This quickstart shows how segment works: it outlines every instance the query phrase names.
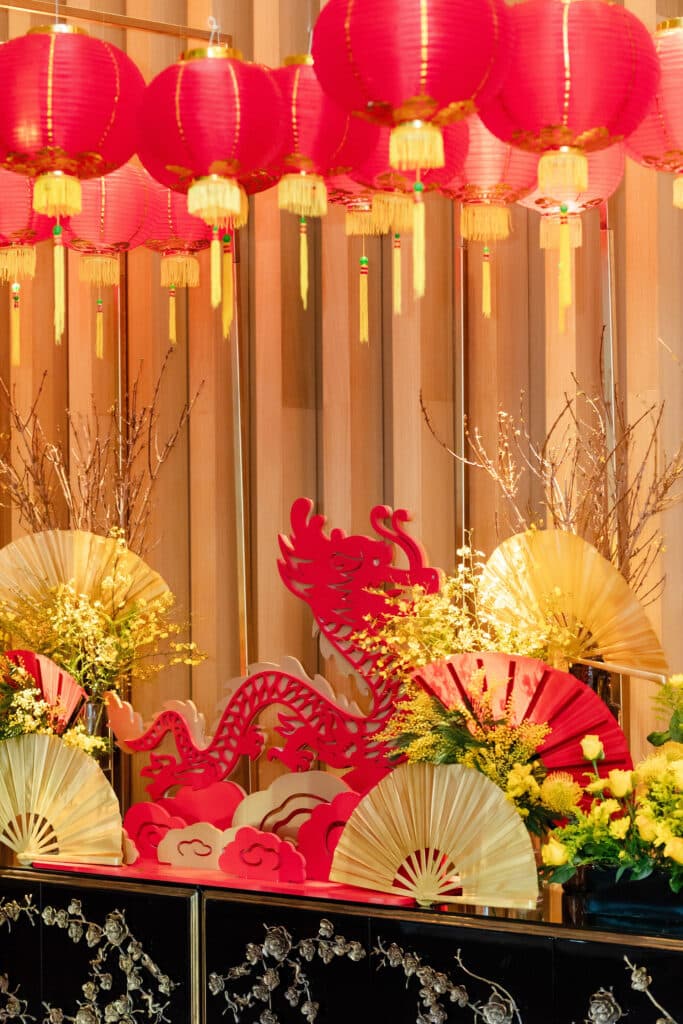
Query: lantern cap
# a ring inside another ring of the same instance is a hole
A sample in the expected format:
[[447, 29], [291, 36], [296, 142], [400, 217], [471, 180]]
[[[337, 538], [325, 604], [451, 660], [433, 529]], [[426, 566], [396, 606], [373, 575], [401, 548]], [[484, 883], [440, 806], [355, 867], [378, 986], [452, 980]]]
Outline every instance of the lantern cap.
[[32, 27], [27, 31], [26, 35], [39, 34], [69, 34], [90, 35], [85, 29], [70, 24], [60, 23], [55, 24], [50, 24]]
[[314, 66], [314, 61], [311, 54], [305, 53], [307, 54], [299, 54], [286, 56], [283, 61], [283, 67], [304, 65], [307, 66]]
[[655, 34], [662, 34], [666, 32], [683, 28], [683, 17], [678, 17], [676, 18], [668, 19], [661, 22], [656, 26]]
[[192, 60], [208, 58], [217, 59], [224, 59], [228, 58], [236, 60], [243, 60], [243, 55], [240, 50], [223, 44], [217, 45], [209, 45], [204, 47], [191, 49], [183, 52], [181, 56], [180, 60], [184, 62], [188, 62]]

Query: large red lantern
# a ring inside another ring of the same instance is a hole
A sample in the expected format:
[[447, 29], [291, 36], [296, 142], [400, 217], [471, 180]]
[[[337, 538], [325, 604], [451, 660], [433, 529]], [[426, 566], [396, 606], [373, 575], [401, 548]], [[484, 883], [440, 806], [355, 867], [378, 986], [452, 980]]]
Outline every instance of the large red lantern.
[[444, 156], [440, 126], [468, 116], [497, 93], [506, 73], [509, 42], [508, 11], [504, 0], [371, 0], [329, 0], [319, 15], [314, 29], [312, 50], [317, 74], [324, 89], [342, 106], [360, 116], [392, 127], [389, 165], [401, 170], [443, 166]]
[[169, 189], [157, 187], [152, 190], [152, 204], [147, 239], [144, 246], [161, 255], [161, 285], [169, 291], [169, 340], [175, 345], [177, 338], [176, 315], [176, 292], [179, 287], [196, 287], [199, 283], [199, 263], [197, 253], [209, 247], [214, 232], [204, 221], [189, 214], [184, 196]]
[[165, 69], [148, 85], [142, 105], [139, 155], [149, 171], [162, 185], [187, 194], [188, 211], [213, 226], [226, 228], [245, 211], [244, 191], [238, 180], [267, 165], [274, 159], [281, 146], [282, 97], [270, 70], [261, 65], [243, 62], [240, 52], [221, 45], [210, 45], [204, 48], [186, 52], [179, 62]]
[[28, 34], [3, 43], [0, 49], [0, 160], [7, 169], [36, 178], [34, 201], [37, 210], [49, 216], [63, 216], [77, 213], [81, 206], [79, 181], [109, 173], [125, 163], [135, 150], [137, 138], [137, 118], [144, 90], [142, 75], [130, 58], [118, 48], [71, 26], [58, 24], [30, 30]]
[[[70, 218], [65, 228], [64, 240], [67, 247], [79, 253], [79, 278], [100, 289], [104, 286], [117, 286], [120, 281], [120, 254], [125, 253], [143, 244], [148, 237], [153, 190], [158, 187], [144, 169], [131, 162], [104, 177], [83, 182], [82, 191], [82, 212]], [[96, 356], [103, 358], [104, 333], [103, 301], [98, 291], [96, 322]]]
[[657, 88], [659, 68], [652, 38], [641, 21], [624, 7], [601, 0], [526, 0], [509, 8], [514, 38], [510, 70], [498, 95], [479, 112], [484, 123], [500, 139], [541, 155], [538, 168], [539, 186], [544, 193], [554, 194], [556, 188], [566, 186], [582, 192], [587, 188], [587, 153], [610, 147], [631, 133], [642, 119]]
[[51, 237], [53, 220], [37, 213], [33, 208], [33, 195], [34, 183], [32, 179], [0, 170], [0, 194], [2, 198], [0, 205], [0, 281], [10, 283], [10, 366], [20, 365], [20, 298], [21, 282], [35, 278], [36, 266], [36, 244]]
[[676, 207], [683, 208], [683, 107], [681, 103], [681, 90], [683, 86], [683, 19], [678, 18], [658, 24], [654, 38], [661, 74], [658, 90], [644, 119], [626, 141], [626, 153], [637, 162], [660, 171], [674, 173], [673, 202]]

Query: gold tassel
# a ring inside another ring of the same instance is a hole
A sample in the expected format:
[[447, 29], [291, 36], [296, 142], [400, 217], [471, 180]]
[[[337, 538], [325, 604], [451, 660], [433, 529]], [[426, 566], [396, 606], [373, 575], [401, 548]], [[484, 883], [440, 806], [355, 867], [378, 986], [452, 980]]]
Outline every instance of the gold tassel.
[[568, 190], [574, 193], [587, 191], [588, 183], [588, 161], [586, 156], [582, 151], [567, 147], [563, 147], [558, 150], [554, 150], [544, 153], [539, 160], [538, 167], [538, 182], [539, 190], [544, 196], [560, 198]]
[[187, 207], [190, 214], [200, 217], [209, 225], [217, 225], [222, 228], [227, 227], [230, 221], [240, 215], [242, 203], [241, 187], [236, 180], [215, 175], [211, 175], [197, 180], [189, 187], [187, 195]]
[[376, 236], [386, 233], [387, 229], [378, 224], [376, 216], [371, 208], [365, 209], [357, 209], [347, 208], [345, 212], [345, 232], [347, 236], [352, 236], [356, 237], [369, 235]]
[[278, 182], [278, 205], [280, 209], [307, 217], [317, 217], [324, 216], [327, 212], [327, 191], [324, 179], [316, 174], [301, 173], [297, 174], [287, 174]]
[[359, 339], [361, 343], [369, 343], [369, 321], [368, 298], [368, 275], [369, 261], [366, 256], [362, 256], [359, 262], [360, 266], [359, 285]]
[[299, 226], [299, 259], [300, 281], [300, 291], [303, 307], [306, 311], [308, 303], [309, 277], [308, 252], [308, 243], [306, 218], [301, 216]]
[[415, 198], [413, 210], [413, 288], [415, 298], [422, 298], [425, 293], [426, 278], [425, 257], [425, 210], [423, 198], [424, 184], [418, 180], [414, 185], [414, 192]]
[[81, 282], [89, 283], [98, 288], [105, 286], [117, 286], [120, 282], [120, 266], [118, 254], [81, 254], [79, 261], [79, 278]]
[[491, 291], [491, 276], [490, 251], [488, 246], [484, 246], [483, 251], [482, 274], [482, 313], [484, 318], [490, 319], [492, 314]]
[[161, 257], [160, 274], [161, 284], [164, 288], [187, 287], [197, 287], [199, 283], [199, 262], [196, 256], [191, 254], [171, 253]]
[[393, 313], [399, 316], [402, 312], [402, 274], [401, 251], [401, 238], [400, 233], [394, 233], [393, 244], [392, 291], [393, 295]]
[[169, 323], [168, 328], [169, 340], [172, 346], [176, 346], [177, 338], [176, 311], [176, 288], [171, 286], [169, 289]]
[[35, 181], [33, 195], [33, 210], [49, 217], [58, 217], [76, 215], [81, 212], [82, 204], [82, 198], [81, 185], [79, 179], [59, 171], [53, 171], [38, 176]]
[[673, 204], [676, 208], [683, 209], [683, 176], [678, 175], [674, 180], [673, 185]]
[[558, 290], [559, 312], [559, 330], [564, 333], [565, 325], [565, 310], [572, 305], [572, 255], [570, 230], [567, 213], [567, 207], [563, 205], [561, 211], [559, 234], [559, 245], [558, 268], [559, 275]]
[[96, 357], [99, 359], [103, 359], [104, 355], [104, 327], [103, 304], [103, 300], [99, 297], [97, 300], [96, 317]]
[[60, 346], [65, 328], [65, 253], [62, 235], [63, 230], [61, 224], [56, 224], [53, 229], [53, 270], [54, 292], [54, 335], [56, 344]]
[[511, 229], [511, 215], [508, 206], [485, 203], [463, 203], [461, 207], [461, 234], [464, 239], [483, 242], [503, 240], [509, 237]]
[[14, 282], [11, 287], [10, 330], [10, 363], [11, 367], [18, 367], [20, 364], [20, 343], [21, 339], [20, 322], [20, 283]]
[[233, 253], [232, 238], [231, 234], [225, 234], [223, 238], [222, 291], [222, 330], [224, 338], [228, 338], [233, 320], [234, 312], [233, 277]]
[[[561, 215], [542, 215], [540, 219], [539, 234], [540, 248], [544, 250], [558, 250], [560, 246], [560, 235]], [[573, 250], [582, 246], [582, 220], [579, 214], [568, 214], [567, 218], [570, 237], [570, 246]]]
[[372, 202], [372, 211], [373, 219], [377, 226], [379, 233], [383, 234], [393, 229], [402, 234], [411, 233], [413, 224], [413, 209], [414, 203], [412, 198], [408, 193], [398, 192], [378, 192], [373, 195]]
[[14, 282], [34, 278], [36, 269], [36, 248], [31, 245], [12, 245], [0, 250], [0, 281]]
[[240, 212], [234, 219], [232, 223], [233, 228], [237, 230], [245, 226], [248, 222], [249, 210], [249, 198], [244, 188], [240, 184]]
[[214, 225], [210, 247], [211, 300], [211, 307], [216, 310], [221, 303], [221, 243], [218, 227]]
[[443, 136], [440, 128], [429, 122], [414, 120], [394, 126], [391, 131], [389, 161], [391, 167], [401, 170], [412, 170], [444, 167], [445, 161]]

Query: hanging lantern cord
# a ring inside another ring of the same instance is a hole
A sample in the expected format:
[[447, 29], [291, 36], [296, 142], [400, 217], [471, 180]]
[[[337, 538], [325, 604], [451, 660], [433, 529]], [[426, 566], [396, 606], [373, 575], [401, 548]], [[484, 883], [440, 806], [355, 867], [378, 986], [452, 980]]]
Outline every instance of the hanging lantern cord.
[[220, 45], [221, 26], [214, 16], [209, 16], [207, 23], [210, 30], [209, 46], [216, 45]]

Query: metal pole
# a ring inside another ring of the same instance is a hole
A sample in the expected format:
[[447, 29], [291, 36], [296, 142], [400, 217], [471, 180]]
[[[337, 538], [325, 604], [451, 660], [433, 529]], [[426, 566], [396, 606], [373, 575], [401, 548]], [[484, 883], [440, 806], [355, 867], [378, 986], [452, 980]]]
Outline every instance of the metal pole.
[[246, 523], [243, 445], [243, 432], [241, 404], [239, 309], [238, 245], [234, 244], [233, 273], [234, 315], [232, 336], [229, 340], [231, 347], [232, 410], [233, 424], [233, 463], [235, 500], [236, 566], [239, 626], [240, 672], [242, 676], [247, 674], [249, 662], [249, 636], [248, 621]]

